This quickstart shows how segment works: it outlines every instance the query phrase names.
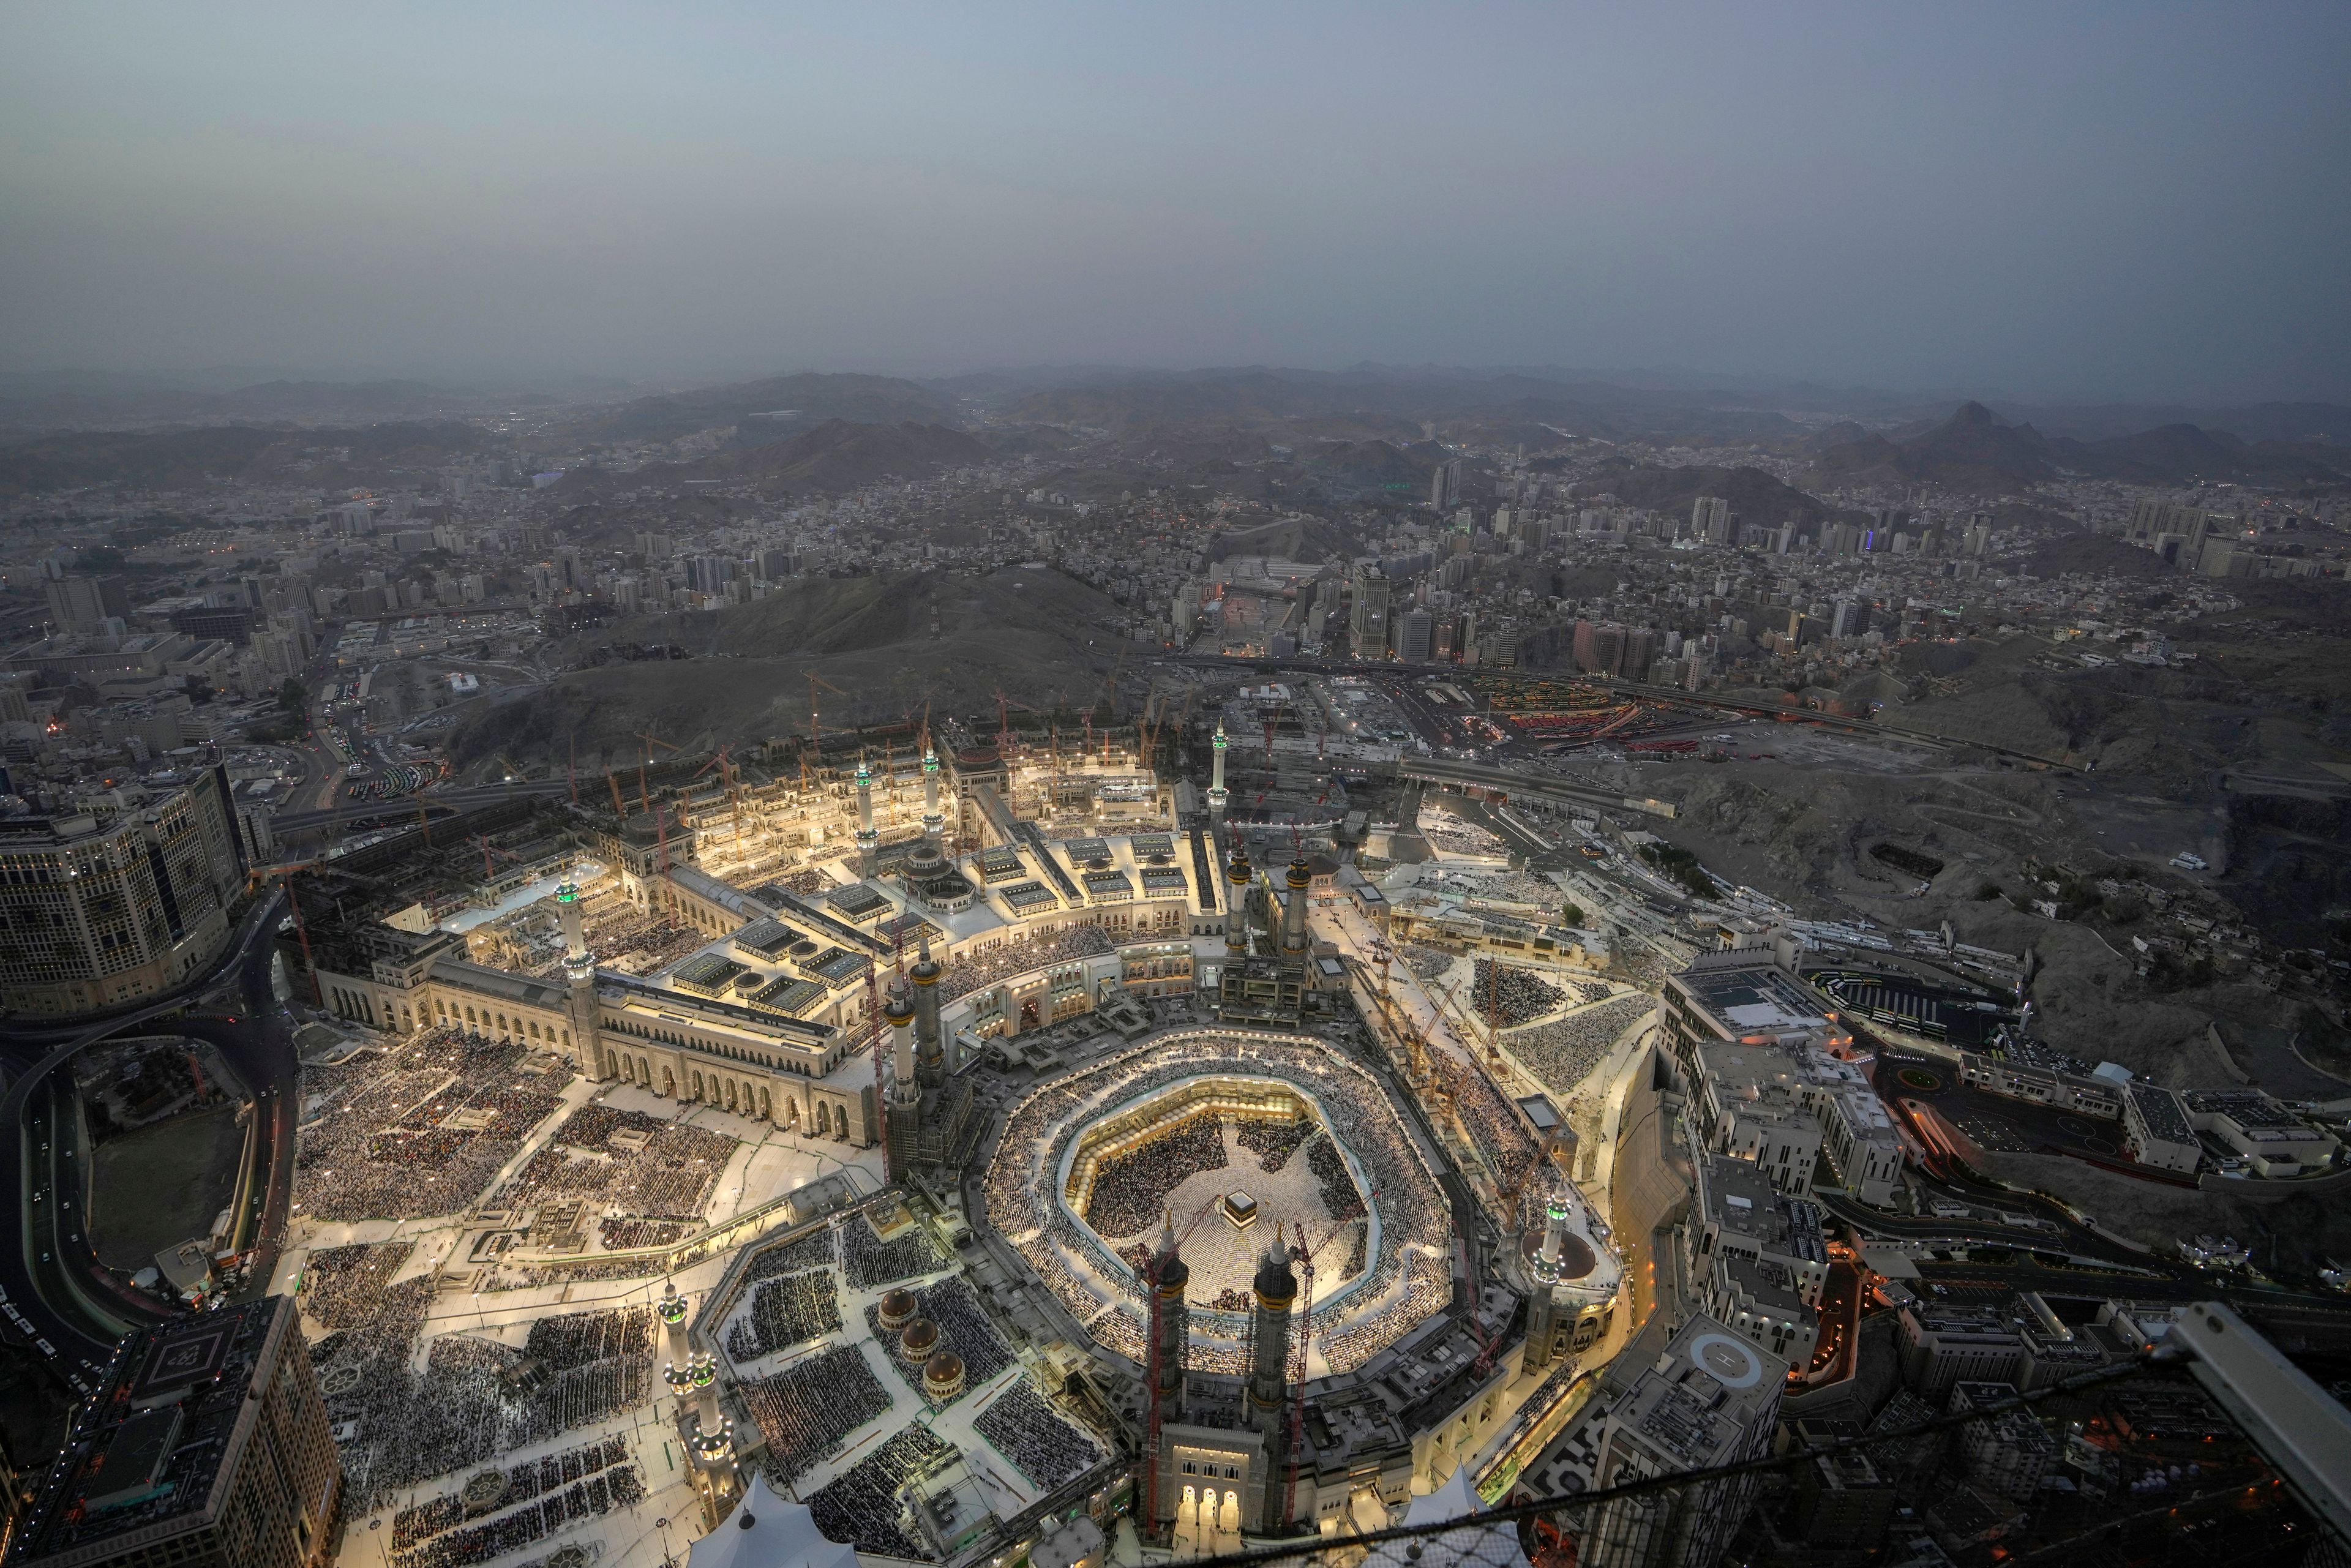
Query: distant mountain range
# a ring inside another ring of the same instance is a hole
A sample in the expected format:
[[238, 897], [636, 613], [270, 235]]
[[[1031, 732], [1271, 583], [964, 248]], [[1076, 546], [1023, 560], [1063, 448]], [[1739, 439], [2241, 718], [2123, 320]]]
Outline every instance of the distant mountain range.
[[2247, 442], [2232, 434], [2181, 423], [2092, 441], [2046, 436], [2030, 423], [2009, 423], [1980, 402], [1968, 402], [1940, 423], [1897, 439], [1844, 425], [1833, 427], [1815, 443], [1816, 455], [1807, 481], [1820, 486], [1925, 483], [1978, 494], [2004, 494], [2070, 475], [2153, 484], [2254, 479], [2273, 483], [2342, 484], [2351, 474], [2351, 446], [2336, 448], [2307, 443]]
[[0, 448], [0, 497], [117, 483], [136, 488], [183, 488], [211, 478], [260, 478], [300, 474], [320, 486], [372, 482], [393, 468], [431, 467], [486, 445], [483, 433], [468, 423], [444, 422], [377, 423], [346, 429], [224, 424], [167, 431], [90, 431], [47, 436]]
[[577, 435], [621, 440], [665, 441], [711, 429], [735, 427], [737, 445], [756, 445], [784, 439], [831, 420], [883, 425], [910, 422], [936, 425], [961, 423], [951, 400], [924, 384], [904, 379], [857, 374], [804, 373], [636, 399], [592, 414], [572, 426]]
[[993, 462], [997, 455], [976, 436], [938, 425], [904, 422], [895, 424], [857, 423], [835, 417], [787, 440], [704, 458], [680, 471], [684, 476], [750, 482], [769, 494], [841, 493], [892, 479], [920, 479], [946, 468]]

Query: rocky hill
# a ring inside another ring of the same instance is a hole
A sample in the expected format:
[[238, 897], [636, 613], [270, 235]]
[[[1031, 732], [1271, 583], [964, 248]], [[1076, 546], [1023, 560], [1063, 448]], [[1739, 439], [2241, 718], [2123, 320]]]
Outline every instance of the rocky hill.
[[1093, 703], [1119, 648], [1103, 626], [1123, 613], [1105, 595], [1051, 569], [1005, 569], [982, 577], [925, 571], [791, 580], [760, 601], [720, 612], [636, 617], [565, 640], [557, 651], [568, 664], [588, 664], [599, 648], [669, 643], [691, 651], [686, 660], [632, 663], [620, 660], [578, 669], [474, 715], [452, 738], [453, 755], [462, 768], [500, 752], [525, 764], [576, 757], [581, 769], [626, 764], [643, 753], [637, 736], [649, 729], [691, 749], [748, 746], [808, 728], [810, 671], [852, 695], [822, 694], [825, 728], [898, 720], [931, 703], [940, 715], [992, 709], [997, 690], [1039, 709]]
[[311, 464], [305, 476], [319, 484], [370, 482], [394, 468], [426, 467], [483, 446], [483, 435], [470, 425], [450, 422], [384, 423], [350, 428], [292, 428], [270, 425], [215, 425], [192, 429], [141, 432], [85, 432], [47, 436], [0, 448], [0, 496], [19, 495], [59, 487], [114, 484], [131, 488], [182, 488], [199, 485], [207, 479], [269, 478], [298, 460]]
[[2045, 436], [2030, 423], [2009, 423], [1980, 402], [1969, 402], [1942, 422], [1903, 437], [1867, 434], [1836, 442], [1824, 439], [1856, 428], [1835, 426], [1825, 436], [1808, 477], [1818, 484], [1936, 484], [1957, 491], [1991, 495], [2014, 492], [2067, 473], [2151, 485], [2253, 479], [2325, 486], [2351, 478], [2351, 451], [2316, 444], [2247, 443], [2232, 434], [2176, 423], [2130, 434], [2090, 440]]

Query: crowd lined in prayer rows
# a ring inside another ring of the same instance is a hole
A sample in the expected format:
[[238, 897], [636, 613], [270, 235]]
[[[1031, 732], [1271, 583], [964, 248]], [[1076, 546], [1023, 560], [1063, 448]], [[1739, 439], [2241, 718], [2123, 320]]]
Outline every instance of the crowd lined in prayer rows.
[[1368, 1210], [1340, 1151], [1328, 1137], [1316, 1137], [1304, 1148], [1309, 1166], [1321, 1188], [1324, 1207], [1331, 1220], [1343, 1221], [1364, 1217]]
[[394, 1241], [376, 1244], [356, 1244], [313, 1250], [301, 1270], [300, 1304], [310, 1318], [329, 1331], [358, 1329], [376, 1322], [384, 1310], [386, 1289], [413, 1253], [413, 1242]]
[[1102, 1447], [1051, 1408], [1025, 1375], [1012, 1382], [975, 1420], [973, 1428], [1034, 1487], [1047, 1492], [1092, 1468], [1105, 1458]]
[[952, 1001], [993, 984], [1041, 968], [1107, 954], [1115, 948], [1111, 937], [1098, 925], [1073, 924], [1040, 936], [1009, 937], [994, 947], [957, 956], [941, 983], [942, 1003]]
[[1432, 980], [1450, 970], [1458, 961], [1458, 955], [1425, 945], [1407, 943], [1397, 950], [1397, 956], [1416, 977], [1423, 981]]
[[306, 1069], [306, 1089], [324, 1096], [327, 1109], [298, 1131], [294, 1200], [296, 1213], [324, 1222], [413, 1218], [457, 1212], [470, 1206], [537, 1125], [559, 1107], [559, 1094], [573, 1076], [568, 1066], [549, 1065], [519, 1042], [487, 1042], [455, 1027], [439, 1026], [379, 1051], [362, 1051], [342, 1064]]
[[465, 1568], [504, 1556], [613, 1509], [632, 1507], [645, 1499], [645, 1490], [634, 1466], [624, 1464], [595, 1474], [526, 1506], [429, 1541], [418, 1548], [392, 1557], [392, 1568]]
[[[1333, 1370], [1348, 1370], [1383, 1349], [1446, 1301], [1449, 1289], [1430, 1299], [1418, 1272], [1405, 1272], [1424, 1254], [1450, 1258], [1450, 1218], [1424, 1155], [1401, 1124], [1392, 1103], [1370, 1073], [1321, 1042], [1298, 1037], [1199, 1031], [1156, 1039], [1032, 1090], [1012, 1108], [984, 1184], [987, 1218], [1098, 1341], [1131, 1355], [1140, 1350], [1140, 1330], [1104, 1308], [1141, 1299], [1132, 1269], [1071, 1217], [1054, 1196], [1055, 1176], [1066, 1146], [1102, 1111], [1137, 1099], [1172, 1082], [1217, 1073], [1280, 1079], [1307, 1093], [1364, 1169], [1378, 1209], [1384, 1242], [1351, 1302], [1379, 1303], [1403, 1280], [1409, 1288], [1339, 1337]], [[1246, 1325], [1196, 1311], [1194, 1322], [1205, 1338], [1232, 1338]], [[1093, 1280], [1083, 1280], [1063, 1258], [1081, 1260]], [[1132, 1335], [1133, 1350], [1117, 1341]]]
[[1453, 1288], [1451, 1264], [1443, 1254], [1415, 1249], [1403, 1262], [1404, 1294], [1336, 1332], [1317, 1334], [1317, 1345], [1334, 1371], [1351, 1370], [1367, 1362], [1450, 1302]]
[[950, 1260], [922, 1226], [910, 1224], [886, 1242], [878, 1236], [865, 1218], [852, 1217], [841, 1225], [842, 1271], [852, 1288], [862, 1291], [948, 1267]]
[[764, 1249], [747, 1265], [740, 1279], [746, 1288], [760, 1281], [810, 1270], [833, 1268], [837, 1255], [833, 1225], [822, 1224], [790, 1240]]
[[853, 1544], [858, 1552], [924, 1562], [935, 1560], [932, 1551], [902, 1530], [898, 1497], [904, 1486], [952, 1460], [957, 1451], [921, 1425], [908, 1425], [807, 1500], [814, 1524], [828, 1540]]
[[[499, 1472], [503, 1490], [487, 1504], [476, 1499], [474, 1513], [518, 1505], [622, 1464], [628, 1458], [624, 1439], [614, 1437], [532, 1460], [526, 1460]], [[467, 1513], [465, 1493], [479, 1486], [476, 1478], [467, 1478], [466, 1489], [447, 1491], [398, 1511], [392, 1521], [392, 1550], [401, 1552], [464, 1522]]]
[[1552, 1013], [1569, 1004], [1568, 994], [1526, 969], [1481, 958], [1474, 961], [1472, 985], [1463, 998], [1482, 1023], [1499, 1018], [1505, 1029]]
[[1270, 1174], [1282, 1171], [1290, 1157], [1321, 1132], [1318, 1124], [1303, 1117], [1290, 1123], [1254, 1118], [1242, 1119], [1236, 1136], [1241, 1145], [1259, 1155], [1260, 1171]]
[[1205, 1171], [1227, 1168], [1228, 1158], [1220, 1118], [1202, 1114], [1126, 1152], [1102, 1162], [1085, 1209], [1085, 1219], [1105, 1239], [1155, 1235], [1162, 1227], [1168, 1195], [1192, 1176]]
[[343, 1450], [349, 1507], [360, 1513], [408, 1488], [591, 1424], [653, 1397], [653, 1316], [648, 1306], [553, 1315], [533, 1323], [520, 1350], [469, 1335], [450, 1334], [431, 1341], [421, 1375], [412, 1370], [413, 1348], [434, 1291], [431, 1280], [415, 1279], [387, 1287], [378, 1322], [329, 1335], [312, 1349], [329, 1419], [355, 1423], [358, 1435]]
[[738, 1364], [837, 1330], [841, 1324], [835, 1278], [830, 1271], [810, 1271], [761, 1281], [753, 1288], [747, 1311], [737, 1317], [727, 1333], [726, 1345], [728, 1355]]
[[1592, 1006], [1562, 1019], [1504, 1033], [1501, 1043], [1553, 1095], [1567, 1096], [1601, 1063], [1611, 1046], [1627, 1027], [1649, 1014], [1656, 1008], [1653, 997], [1635, 993]]
[[599, 1223], [598, 1232], [601, 1245], [607, 1249], [617, 1250], [668, 1246], [693, 1233], [699, 1226], [687, 1221], [629, 1215], [602, 1218]]
[[765, 1465], [772, 1485], [785, 1489], [834, 1453], [851, 1432], [891, 1409], [892, 1399], [855, 1344], [831, 1346], [794, 1363], [775, 1375], [741, 1385], [745, 1405], [760, 1433], [766, 1450]]
[[514, 1208], [572, 1197], [611, 1207], [634, 1218], [699, 1222], [712, 1189], [738, 1143], [724, 1134], [628, 1110], [591, 1103], [574, 1112], [496, 1193], [497, 1203]]

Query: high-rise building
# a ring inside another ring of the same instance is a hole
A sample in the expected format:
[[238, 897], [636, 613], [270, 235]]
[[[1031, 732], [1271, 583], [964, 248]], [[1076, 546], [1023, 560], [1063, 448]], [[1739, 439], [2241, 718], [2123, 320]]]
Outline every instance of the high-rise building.
[[1391, 584], [1390, 579], [1374, 566], [1359, 570], [1353, 585], [1350, 628], [1356, 659], [1384, 658], [1388, 646]]
[[67, 1441], [10, 1552], [10, 1563], [28, 1568], [312, 1568], [327, 1563], [343, 1487], [339, 1455], [291, 1297], [273, 1296], [136, 1332], [120, 1342], [99, 1391], [78, 1413]]
[[1396, 650], [1399, 659], [1410, 663], [1426, 663], [1432, 659], [1435, 619], [1429, 612], [1416, 609], [1406, 612], [1396, 619]]
[[1454, 506], [1462, 496], [1462, 459], [1456, 457], [1440, 464], [1432, 474], [1430, 504], [1439, 508]]
[[1730, 513], [1727, 498], [1701, 496], [1694, 499], [1691, 518], [1692, 536], [1703, 541], [1722, 544], [1730, 542]]
[[[1743, 1340], [1711, 1317], [1700, 1312], [1685, 1322], [1653, 1365], [1643, 1371], [1603, 1420], [1593, 1486], [1603, 1490], [1653, 1476], [1734, 1465], [1761, 1457], [1770, 1448], [1789, 1364]], [[1706, 1568], [1719, 1561], [1753, 1504], [1761, 1477], [1750, 1474], [1709, 1479], [1613, 1500], [1589, 1513], [1577, 1560], [1592, 1568]]]
[[155, 796], [134, 796], [112, 814], [0, 820], [0, 1010], [53, 1018], [97, 1010], [169, 990], [216, 958], [231, 934], [229, 904], [246, 871], [224, 771], [215, 768], [185, 787]]
[[1866, 601], [1850, 599], [1837, 601], [1834, 611], [1830, 635], [1839, 639], [1862, 637], [1870, 629], [1872, 606]]
[[119, 576], [98, 577], [67, 577], [46, 583], [50, 622], [58, 628], [98, 627], [110, 618], [128, 618], [131, 612], [126, 579]]

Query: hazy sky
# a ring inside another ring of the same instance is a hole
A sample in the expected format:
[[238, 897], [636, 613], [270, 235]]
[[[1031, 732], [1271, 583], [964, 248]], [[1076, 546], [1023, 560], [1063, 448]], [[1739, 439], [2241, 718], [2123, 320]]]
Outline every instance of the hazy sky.
[[2351, 397], [2351, 5], [2003, 4], [1445, 5], [734, 6], [14, 4], [0, 12], [0, 368], [184, 369], [226, 364], [347, 373], [728, 376], [808, 367], [937, 372], [1039, 362], [1671, 366], [2034, 396]]

